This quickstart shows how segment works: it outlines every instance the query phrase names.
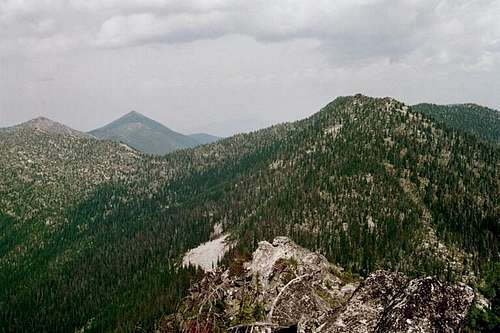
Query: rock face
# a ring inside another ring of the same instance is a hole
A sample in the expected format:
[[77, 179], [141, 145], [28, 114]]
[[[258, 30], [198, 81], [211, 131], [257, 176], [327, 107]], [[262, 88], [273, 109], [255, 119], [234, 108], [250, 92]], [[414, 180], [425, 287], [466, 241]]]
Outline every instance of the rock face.
[[450, 332], [457, 328], [464, 319], [470, 305], [474, 298], [474, 293], [471, 288], [465, 285], [458, 285], [452, 286], [444, 284], [433, 278], [427, 277], [427, 278], [412, 280], [405, 289], [392, 300], [381, 319], [377, 325], [377, 332]]
[[265, 318], [267, 322], [283, 327], [296, 325], [313, 329], [319, 328], [323, 321], [330, 316], [331, 312], [341, 307], [357, 286], [357, 282], [352, 282], [341, 275], [341, 269], [329, 263], [324, 256], [304, 249], [300, 247], [285, 237], [277, 237], [272, 244], [265, 242], [260, 242], [258, 248], [253, 255], [253, 259], [247, 266], [247, 271], [260, 290], [258, 297], [266, 314]]
[[213, 332], [228, 330], [232, 332], [448, 332], [459, 329], [475, 296], [472, 288], [462, 284], [456, 285], [445, 284], [432, 277], [411, 280], [402, 274], [383, 271], [376, 271], [363, 281], [352, 277], [340, 268], [328, 262], [324, 256], [304, 249], [285, 237], [278, 237], [271, 243], [261, 241], [251, 261], [243, 263], [240, 270], [210, 272], [200, 283], [194, 286], [178, 313], [159, 323], [160, 331]]
[[363, 281], [348, 302], [346, 306], [333, 317], [330, 320], [325, 331], [338, 332], [343, 332], [347, 331], [354, 332], [374, 332], [378, 322], [391, 301], [404, 287], [408, 283], [408, 279], [402, 274], [382, 271], [378, 271], [370, 275], [365, 281]]

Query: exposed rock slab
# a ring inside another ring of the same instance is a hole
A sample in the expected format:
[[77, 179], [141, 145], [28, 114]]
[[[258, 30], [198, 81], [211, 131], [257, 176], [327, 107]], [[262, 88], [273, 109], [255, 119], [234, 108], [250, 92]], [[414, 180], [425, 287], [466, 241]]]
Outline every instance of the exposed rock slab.
[[162, 323], [160, 327], [173, 327], [174, 323], [182, 330], [192, 332], [209, 332], [223, 330], [234, 332], [446, 332], [459, 330], [474, 298], [473, 289], [463, 284], [455, 285], [444, 283], [432, 277], [412, 280], [400, 273], [376, 271], [363, 281], [351, 277], [340, 268], [330, 263], [323, 255], [304, 249], [285, 237], [278, 237], [271, 243], [261, 241], [250, 262], [243, 263], [243, 271], [236, 275], [229, 270], [209, 273], [201, 282], [194, 286], [179, 312]]
[[379, 332], [451, 332], [455, 330], [465, 318], [466, 313], [474, 298], [474, 294], [473, 289], [463, 284], [453, 285], [448, 285], [441, 282], [436, 279], [428, 277], [429, 278], [418, 279], [412, 280], [402, 293], [398, 294], [391, 302], [378, 324], [376, 331]]
[[226, 239], [230, 236], [227, 234], [219, 237], [215, 239], [202, 244], [186, 253], [183, 259], [183, 265], [187, 266], [191, 265], [200, 267], [202, 269], [206, 272], [212, 271], [216, 269], [219, 262], [227, 251], [229, 250], [231, 246]]
[[408, 278], [402, 274], [382, 271], [377, 271], [364, 280], [349, 300], [347, 305], [337, 314], [330, 319], [330, 323], [324, 329], [332, 332], [373, 332], [377, 325], [378, 321], [393, 298], [405, 287], [408, 282]]

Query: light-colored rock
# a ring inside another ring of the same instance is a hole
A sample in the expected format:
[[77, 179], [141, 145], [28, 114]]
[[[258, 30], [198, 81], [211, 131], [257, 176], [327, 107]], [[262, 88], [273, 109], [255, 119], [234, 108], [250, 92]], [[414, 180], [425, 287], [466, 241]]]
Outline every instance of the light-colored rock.
[[191, 265], [200, 267], [202, 269], [206, 272], [210, 272], [217, 268], [218, 262], [222, 259], [224, 255], [231, 247], [231, 246], [227, 240], [230, 235], [226, 234], [215, 239], [202, 244], [186, 253], [183, 259], [183, 266], [187, 266]]
[[324, 130], [324, 134], [330, 135], [334, 138], [336, 138], [340, 132], [343, 126], [342, 124], [336, 124]]
[[270, 280], [270, 276], [275, 268], [276, 262], [280, 260], [288, 260], [297, 261], [297, 274], [301, 275], [318, 271], [326, 271], [333, 267], [323, 255], [305, 249], [299, 246], [289, 239], [285, 237], [276, 237], [272, 244], [266, 241], [259, 242], [257, 250], [254, 252], [252, 261], [249, 263], [248, 268], [251, 274], [260, 278], [260, 282], [265, 286]]
[[377, 271], [369, 276], [367, 279], [362, 282], [349, 300], [347, 305], [334, 318], [329, 320], [334, 323], [327, 326], [327, 331], [332, 332], [373, 332], [379, 319], [392, 298], [402, 290], [409, 280], [404, 275], [397, 273], [391, 273], [383, 271]]

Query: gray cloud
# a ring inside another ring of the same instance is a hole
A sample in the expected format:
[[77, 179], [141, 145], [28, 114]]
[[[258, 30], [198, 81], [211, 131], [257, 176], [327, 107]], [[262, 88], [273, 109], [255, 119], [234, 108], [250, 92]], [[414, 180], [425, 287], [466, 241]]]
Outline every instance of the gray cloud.
[[16, 21], [17, 20], [30, 19], [31, 17], [35, 17], [43, 15], [47, 15], [62, 8], [64, 2], [61, 0], [2, 0], [0, 3], [0, 20], [10, 22]]
[[[467, 66], [484, 63], [486, 58], [497, 60], [500, 35], [500, 0], [465, 1], [461, 0], [344, 0], [330, 1], [276, 0], [271, 2], [264, 0], [247, 1], [241, 0], [1, 0], [0, 5], [0, 21], [4, 27], [9, 23], [9, 29], [1, 34], [11, 48], [47, 49], [77, 47], [117, 48], [151, 44], [189, 42], [202, 39], [211, 39], [233, 34], [248, 36], [264, 42], [280, 42], [293, 39], [307, 38], [319, 41], [321, 50], [336, 61], [363, 60], [381, 57], [397, 60], [416, 53], [427, 61], [442, 63], [455, 62]], [[61, 31], [56, 32], [54, 28], [59, 22]], [[31, 21], [27, 28], [21, 21]], [[75, 18], [68, 22], [67, 17]]]
[[[319, 0], [315, 1], [287, 0], [0, 0], [0, 125], [15, 122], [39, 113], [50, 113], [70, 123], [90, 128], [102, 122], [98, 109], [107, 109], [104, 118], [108, 120], [132, 108], [151, 112], [152, 116], [188, 130], [203, 130], [191, 124], [198, 119], [184, 102], [189, 101], [196, 108], [203, 108], [204, 103], [212, 103], [218, 107], [207, 111], [209, 122], [220, 125], [225, 118], [236, 123], [252, 118], [255, 123], [267, 123], [297, 118], [339, 94], [362, 91], [366, 93], [392, 95], [413, 101], [428, 99], [453, 102], [464, 99], [487, 103], [498, 108], [500, 101], [492, 89], [500, 84], [499, 68], [500, 52], [500, 0]], [[275, 110], [272, 96], [288, 99], [287, 112]], [[252, 95], [252, 101], [240, 106], [246, 95]], [[94, 116], [87, 120], [77, 112]], [[203, 102], [192, 101], [201, 95]], [[165, 109], [183, 110], [176, 113]], [[39, 80], [49, 76], [51, 81]]]
[[[137, 9], [138, 13], [112, 16], [102, 23], [94, 44], [101, 47], [120, 47], [152, 43], [165, 43], [186, 42], [207, 38], [215, 38], [230, 34], [238, 34], [269, 42], [303, 38], [319, 40], [323, 49], [335, 60], [362, 59], [385, 57], [395, 60], [418, 51], [429, 61], [446, 62], [455, 61], [470, 65], [481, 62], [487, 52], [500, 38], [500, 25], [495, 14], [500, 15], [500, 1], [415, 1], [411, 0], [339, 1], [306, 1], [296, 0], [258, 1], [189, 1], [185, 2], [152, 0], [144, 3], [140, 1], [127, 1], [125, 7]], [[110, 9], [115, 1], [105, 1]], [[165, 11], [152, 11], [156, 7]]]

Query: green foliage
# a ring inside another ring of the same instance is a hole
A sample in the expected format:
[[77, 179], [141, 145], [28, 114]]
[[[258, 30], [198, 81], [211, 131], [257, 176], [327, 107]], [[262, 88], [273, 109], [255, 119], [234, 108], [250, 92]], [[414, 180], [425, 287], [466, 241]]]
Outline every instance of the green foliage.
[[491, 307], [482, 309], [477, 306], [474, 306], [469, 314], [467, 329], [473, 332], [497, 332], [500, 328], [500, 262], [493, 263], [490, 268], [485, 269], [485, 275], [483, 283], [479, 285], [479, 291], [487, 298], [490, 303]]
[[247, 297], [242, 300], [239, 307], [239, 311], [234, 318], [232, 324], [233, 325], [245, 323], [251, 323], [261, 321], [265, 318], [265, 310], [263, 306], [258, 302], [255, 299]]
[[476, 308], [478, 307], [472, 307], [469, 313], [467, 320], [467, 325], [465, 329], [466, 332], [497, 332], [500, 327], [500, 318], [497, 312], [491, 310], [485, 309], [487, 310]]

